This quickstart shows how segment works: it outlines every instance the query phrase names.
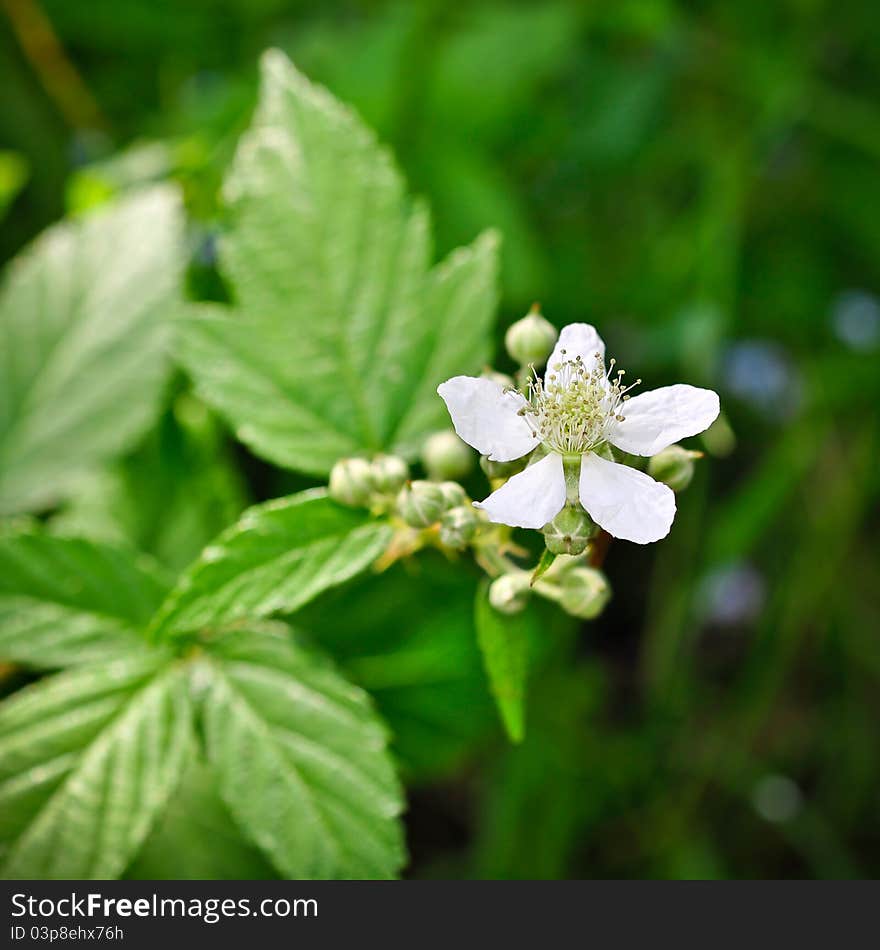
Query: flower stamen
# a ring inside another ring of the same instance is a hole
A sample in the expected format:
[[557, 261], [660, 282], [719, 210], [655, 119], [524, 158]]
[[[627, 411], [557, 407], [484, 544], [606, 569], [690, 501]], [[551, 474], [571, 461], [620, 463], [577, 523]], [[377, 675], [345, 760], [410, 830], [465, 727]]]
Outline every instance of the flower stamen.
[[581, 455], [596, 448], [607, 440], [609, 428], [613, 421], [624, 422], [623, 407], [629, 392], [642, 381], [640, 379], [626, 387], [623, 381], [625, 370], [615, 370], [616, 361], [612, 358], [606, 371], [601, 353], [595, 353], [593, 368], [588, 368], [580, 355], [568, 360], [565, 350], [561, 350], [562, 360], [548, 367], [543, 381], [532, 366], [527, 386], [527, 404], [518, 411], [528, 422], [535, 437], [561, 455]]

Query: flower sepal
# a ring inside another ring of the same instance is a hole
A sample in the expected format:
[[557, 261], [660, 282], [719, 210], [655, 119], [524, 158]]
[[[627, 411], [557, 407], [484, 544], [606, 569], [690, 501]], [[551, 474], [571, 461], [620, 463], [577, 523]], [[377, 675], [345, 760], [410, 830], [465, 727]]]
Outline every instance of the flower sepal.
[[649, 475], [656, 480], [665, 484], [676, 492], [681, 492], [689, 486], [694, 474], [694, 461], [704, 456], [701, 452], [688, 450], [679, 445], [673, 445], [666, 448], [649, 460], [647, 470]]
[[555, 555], [577, 555], [583, 553], [597, 532], [597, 527], [588, 514], [578, 505], [566, 504], [558, 514], [542, 530], [547, 551]]

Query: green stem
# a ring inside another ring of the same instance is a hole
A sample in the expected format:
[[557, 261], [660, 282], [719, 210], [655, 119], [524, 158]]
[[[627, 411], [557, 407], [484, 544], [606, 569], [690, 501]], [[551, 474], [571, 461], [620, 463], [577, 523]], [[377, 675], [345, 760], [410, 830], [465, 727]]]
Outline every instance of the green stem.
[[580, 503], [579, 496], [579, 485], [581, 461], [581, 455], [573, 455], [569, 456], [563, 456], [563, 464], [566, 486], [566, 504], [577, 507]]

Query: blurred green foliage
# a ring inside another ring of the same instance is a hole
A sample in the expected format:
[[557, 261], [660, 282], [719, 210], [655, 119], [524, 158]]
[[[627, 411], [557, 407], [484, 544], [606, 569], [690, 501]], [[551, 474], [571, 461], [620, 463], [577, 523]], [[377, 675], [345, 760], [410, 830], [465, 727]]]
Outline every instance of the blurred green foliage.
[[[6, 258], [66, 210], [81, 211], [136, 183], [172, 177], [183, 184], [192, 223], [190, 286], [195, 297], [223, 299], [227, 291], [214, 270], [213, 234], [220, 215], [219, 182], [255, 100], [257, 55], [269, 44], [285, 48], [300, 68], [357, 108], [394, 150], [413, 188], [431, 200], [440, 254], [494, 225], [504, 234], [503, 329], [537, 298], [556, 325], [589, 319], [652, 387], [682, 378], [720, 391], [729, 429], [715, 429], [670, 538], [648, 550], [615, 544], [605, 564], [617, 597], [601, 619], [576, 631], [567, 623], [550, 624], [532, 684], [526, 742], [507, 747], [481, 678], [472, 630], [472, 587], [428, 563], [327, 597], [297, 619], [376, 697], [393, 730], [411, 787], [409, 825], [413, 876], [560, 877], [874, 877], [880, 874], [880, 744], [880, 661], [878, 411], [880, 378], [880, 16], [868, 0], [843, 6], [819, 0], [691, 4], [661, 0], [582, 3], [290, 2], [283, 0], [8, 0], [0, 14], [0, 255]], [[246, 504], [307, 484], [252, 458], [224, 434], [178, 380], [159, 427], [133, 455], [94, 479], [58, 518], [101, 536], [126, 537], [176, 568]], [[191, 874], [263, 874], [263, 866], [230, 831], [229, 867], [203, 867], [195, 846]], [[160, 874], [162, 834], [177, 834], [171, 814], [131, 874]], [[212, 799], [194, 836], [220, 833], [226, 814]], [[393, 627], [402, 602], [412, 627]], [[203, 795], [195, 764], [190, 795]]]

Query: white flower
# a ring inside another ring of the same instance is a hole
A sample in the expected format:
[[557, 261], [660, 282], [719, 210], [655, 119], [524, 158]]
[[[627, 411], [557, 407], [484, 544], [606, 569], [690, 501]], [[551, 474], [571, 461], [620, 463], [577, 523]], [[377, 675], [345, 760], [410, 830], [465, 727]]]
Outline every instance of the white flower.
[[564, 327], [549, 360], [544, 380], [531, 379], [527, 397], [490, 379], [457, 376], [438, 386], [458, 435], [490, 460], [502, 462], [520, 458], [541, 444], [547, 453], [475, 506], [485, 509], [492, 521], [516, 527], [539, 529], [554, 518], [567, 501], [579, 502], [597, 524], [616, 537], [642, 544], [659, 540], [669, 532], [676, 510], [673, 490], [635, 469], [612, 461], [597, 452], [608, 444], [635, 455], [652, 456], [679, 440], [706, 430], [720, 412], [717, 393], [687, 385], [668, 386], [630, 398], [621, 371], [614, 371], [614, 360], [605, 371], [604, 344], [593, 326], [580, 323]]

